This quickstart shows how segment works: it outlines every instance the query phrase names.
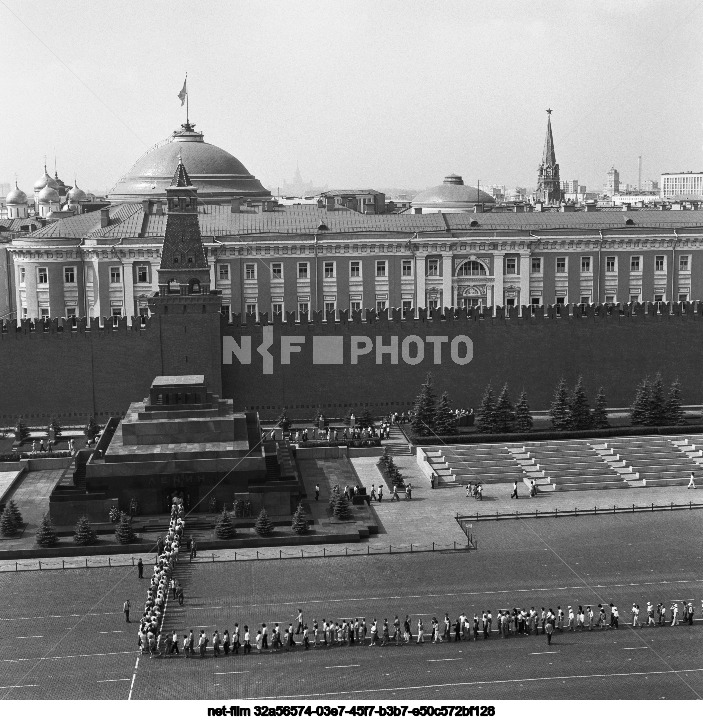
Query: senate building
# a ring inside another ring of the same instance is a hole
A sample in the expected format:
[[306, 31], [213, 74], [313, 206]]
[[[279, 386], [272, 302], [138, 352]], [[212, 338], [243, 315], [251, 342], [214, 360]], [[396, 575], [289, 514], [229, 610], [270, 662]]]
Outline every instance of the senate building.
[[[533, 205], [498, 206], [488, 193], [467, 185], [455, 173], [416, 196], [404, 212], [381, 212], [377, 204], [347, 202], [341, 195], [325, 194], [313, 205], [279, 205], [261, 183], [231, 153], [208, 143], [192, 123], [186, 123], [165, 142], [148, 151], [112, 189], [109, 206], [90, 212], [81, 189], [64, 190], [68, 202], [60, 206], [61, 187], [47, 173], [35, 186], [34, 207], [48, 221], [32, 233], [16, 235], [8, 247], [11, 271], [7, 293], [16, 319], [68, 317], [127, 318], [149, 315], [148, 298], [155, 292], [167, 213], [164, 194], [180, 158], [198, 190], [198, 218], [209, 265], [211, 287], [221, 292], [222, 314], [309, 314], [320, 311], [401, 309], [404, 316], [419, 309], [650, 302], [679, 302], [703, 298], [703, 212], [675, 204], [663, 211], [624, 207], [606, 211], [587, 204], [580, 208], [562, 201], [550, 113], [538, 179], [538, 194]], [[27, 217], [27, 196], [16, 188], [7, 201], [15, 217]]]

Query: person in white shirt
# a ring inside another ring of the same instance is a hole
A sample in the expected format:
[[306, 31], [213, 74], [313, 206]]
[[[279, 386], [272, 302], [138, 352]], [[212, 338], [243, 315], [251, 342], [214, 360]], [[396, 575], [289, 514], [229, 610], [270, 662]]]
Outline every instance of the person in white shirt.
[[677, 625], [679, 624], [678, 615], [679, 611], [677, 603], [673, 603], [671, 607], [672, 613], [672, 619], [671, 626]]
[[694, 472], [691, 472], [690, 477], [690, 479], [687, 488], [690, 489], [694, 489], [696, 488], [694, 480]]

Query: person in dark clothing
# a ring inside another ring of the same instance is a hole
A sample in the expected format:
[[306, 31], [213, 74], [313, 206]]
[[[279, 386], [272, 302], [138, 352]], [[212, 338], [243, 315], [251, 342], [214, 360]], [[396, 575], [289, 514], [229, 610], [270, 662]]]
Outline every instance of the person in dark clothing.
[[144, 568], [142, 559], [140, 558], [137, 564], [138, 572], [138, 577], [139, 579], [143, 579], [143, 568]]

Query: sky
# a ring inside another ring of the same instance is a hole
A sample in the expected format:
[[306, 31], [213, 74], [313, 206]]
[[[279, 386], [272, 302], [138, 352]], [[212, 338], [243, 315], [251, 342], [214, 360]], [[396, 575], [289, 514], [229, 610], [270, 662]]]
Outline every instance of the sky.
[[99, 193], [111, 187], [149, 147], [170, 135], [186, 118], [177, 96], [187, 71], [191, 118], [208, 141], [232, 153], [270, 189], [293, 177], [297, 163], [304, 179], [333, 187], [403, 187], [420, 189], [440, 183], [446, 174], [459, 173], [467, 184], [535, 185], [544, 142], [547, 108], [552, 108], [553, 135], [562, 179], [575, 179], [598, 191], [612, 165], [619, 169], [622, 183], [637, 183], [637, 157], [642, 154], [643, 180], [668, 172], [703, 169], [703, 52], [703, 4], [695, 0], [581, 0], [572, 4], [559, 1], [356, 0], [352, 2], [209, 0], [55, 2], [51, 0], [0, 0], [0, 67], [3, 89], [0, 142], [0, 182], [18, 181], [27, 194], [42, 173], [45, 155], [52, 174], [55, 155], [61, 179]]

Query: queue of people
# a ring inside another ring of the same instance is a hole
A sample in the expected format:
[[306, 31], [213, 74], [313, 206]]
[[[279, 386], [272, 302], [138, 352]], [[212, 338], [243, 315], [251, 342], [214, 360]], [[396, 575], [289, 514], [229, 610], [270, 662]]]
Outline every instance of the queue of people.
[[[182, 649], [185, 656], [207, 657], [211, 640], [213, 656], [242, 654], [288, 651], [298, 648], [305, 650], [346, 646], [380, 646], [488, 640], [495, 634], [504, 639], [516, 636], [546, 636], [550, 646], [554, 633], [618, 630], [620, 613], [614, 603], [596, 606], [557, 606], [557, 610], [543, 607], [498, 609], [495, 616], [488, 610], [469, 616], [463, 612], [453, 619], [445, 612], [442, 622], [434, 615], [428, 622], [423, 616], [413, 620], [408, 614], [402, 622], [396, 613], [392, 621], [374, 618], [369, 621], [364, 617], [312, 620], [309, 626], [304, 620], [301, 608], [290, 622], [261, 623], [255, 632], [247, 625], [234, 624], [231, 634], [227, 628], [221, 635], [216, 629], [210, 638], [202, 628], [197, 643], [192, 629], [182, 637]], [[655, 607], [650, 601], [646, 605], [646, 626], [693, 625], [694, 607], [692, 601], [672, 601], [670, 608], [662, 601]], [[167, 655], [179, 654], [178, 632], [174, 630], [167, 637]], [[643, 627], [639, 604], [632, 603], [632, 628]]]
[[[159, 655], [159, 637], [166, 605], [170, 590], [176, 600], [183, 604], [183, 591], [172, 576], [177, 558], [185, 526], [183, 502], [179, 499], [175, 499], [172, 507], [168, 533], [164, 539], [160, 539], [159, 548], [151, 579], [138, 634], [139, 646], [143, 654]], [[127, 621], [129, 621], [128, 611], [126, 611]]]

